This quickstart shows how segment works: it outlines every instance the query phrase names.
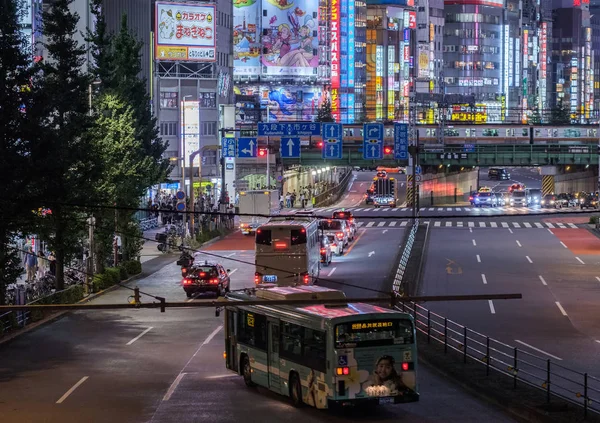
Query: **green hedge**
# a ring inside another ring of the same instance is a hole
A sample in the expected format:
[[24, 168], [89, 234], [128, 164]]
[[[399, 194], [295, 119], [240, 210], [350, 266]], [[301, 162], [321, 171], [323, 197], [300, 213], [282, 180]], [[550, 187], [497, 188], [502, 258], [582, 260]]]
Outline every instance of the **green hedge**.
[[[76, 285], [62, 291], [56, 292], [48, 296], [41, 298], [33, 303], [31, 303], [37, 305], [52, 304], [74, 304], [83, 299], [84, 293], [84, 287], [81, 285]], [[45, 312], [41, 310], [33, 310], [31, 313], [31, 320], [36, 321], [41, 319], [45, 316]]]
[[136, 260], [128, 260], [130, 261], [125, 261], [121, 263], [121, 267], [126, 271], [128, 276], [131, 276], [136, 275], [142, 272], [142, 266], [140, 261]]
[[598, 216], [591, 216], [589, 220], [589, 223], [592, 224], [596, 224], [598, 221]]

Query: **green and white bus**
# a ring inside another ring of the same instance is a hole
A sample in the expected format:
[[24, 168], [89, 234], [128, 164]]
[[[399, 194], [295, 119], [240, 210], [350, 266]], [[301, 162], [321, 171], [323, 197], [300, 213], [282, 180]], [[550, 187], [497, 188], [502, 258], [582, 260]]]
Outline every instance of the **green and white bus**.
[[[295, 406], [306, 404], [322, 409], [338, 405], [369, 404], [392, 404], [418, 401], [416, 332], [412, 316], [379, 306], [361, 303], [346, 303], [331, 305], [284, 306], [261, 306], [227, 305], [225, 315], [225, 356], [227, 368], [242, 375], [247, 386], [260, 385], [282, 395], [289, 396]], [[344, 299], [344, 292], [317, 286], [267, 287], [244, 292], [228, 293], [227, 298], [233, 301], [268, 299]]]

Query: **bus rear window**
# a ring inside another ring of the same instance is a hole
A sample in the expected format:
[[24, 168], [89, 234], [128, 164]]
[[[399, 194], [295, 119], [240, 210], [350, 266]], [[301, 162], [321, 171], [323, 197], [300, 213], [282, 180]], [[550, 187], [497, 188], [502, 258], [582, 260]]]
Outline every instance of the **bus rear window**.
[[338, 220], [321, 220], [319, 223], [321, 227], [322, 230], [341, 230], [341, 222]]
[[256, 237], [255, 242], [257, 244], [270, 246], [271, 244], [271, 230], [258, 229], [256, 233]]
[[307, 239], [306, 230], [300, 229], [293, 229], [295, 230], [291, 230], [291, 245], [298, 245], [305, 244], [307, 243]]
[[351, 322], [337, 325], [335, 329], [335, 340], [336, 348], [364, 347], [371, 346], [410, 344], [414, 343], [413, 332], [413, 326], [410, 320], [403, 319], [403, 320], [369, 321]]

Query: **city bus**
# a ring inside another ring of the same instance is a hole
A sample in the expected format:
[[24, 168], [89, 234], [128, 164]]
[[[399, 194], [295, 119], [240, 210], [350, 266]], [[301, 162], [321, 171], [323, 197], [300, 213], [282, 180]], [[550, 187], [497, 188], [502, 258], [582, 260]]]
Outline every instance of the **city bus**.
[[257, 228], [255, 239], [255, 284], [272, 283], [282, 286], [291, 286], [299, 284], [312, 285], [317, 280], [320, 270], [320, 244], [318, 234], [318, 221], [313, 217], [281, 216], [271, 219], [266, 223]]
[[[252, 387], [258, 385], [290, 398], [295, 407], [305, 404], [322, 409], [337, 406], [398, 404], [418, 401], [416, 332], [412, 315], [373, 305], [357, 302], [331, 305], [281, 306], [249, 306], [232, 304], [225, 307], [225, 361], [228, 369], [242, 376], [247, 386]], [[256, 300], [276, 300], [345, 299], [343, 291], [316, 286], [268, 287], [226, 294], [230, 301]]]

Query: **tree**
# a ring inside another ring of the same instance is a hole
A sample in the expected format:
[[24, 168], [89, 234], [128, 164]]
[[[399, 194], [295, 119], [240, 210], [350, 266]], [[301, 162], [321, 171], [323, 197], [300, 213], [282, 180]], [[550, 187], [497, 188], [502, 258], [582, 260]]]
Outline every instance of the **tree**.
[[33, 161], [31, 170], [37, 173], [35, 197], [52, 208], [51, 216], [45, 218], [41, 226], [46, 232], [50, 247], [55, 251], [56, 263], [56, 289], [64, 289], [64, 266], [73, 258], [84, 235], [85, 217], [75, 205], [93, 203], [96, 196], [96, 182], [100, 176], [101, 165], [98, 161], [95, 145], [89, 132], [91, 120], [89, 116], [88, 93], [90, 78], [81, 71], [85, 60], [85, 48], [79, 45], [74, 37], [79, 16], [68, 9], [73, 0], [56, 0], [49, 9], [43, 12], [43, 34], [46, 41], [44, 45], [48, 53], [48, 60], [37, 64], [33, 84], [33, 96], [32, 119], [35, 129], [32, 135], [35, 141], [31, 156]]
[[571, 123], [570, 112], [568, 108], [566, 107], [562, 101], [561, 101], [551, 110], [550, 121], [551, 124], [562, 125], [566, 125]]
[[18, 17], [25, 13], [21, 0], [0, 0], [0, 181], [0, 199], [2, 203], [0, 207], [0, 306], [5, 304], [6, 286], [16, 280], [23, 271], [17, 250], [12, 247], [15, 234], [27, 230], [27, 217], [31, 215], [31, 209], [26, 202], [28, 185], [30, 175], [24, 170], [29, 168], [28, 163], [29, 140], [23, 135], [31, 99], [29, 85], [30, 72], [29, 59], [26, 52], [31, 50], [20, 29]]
[[317, 122], [335, 122], [335, 119], [333, 117], [331, 107], [331, 101], [327, 98], [318, 109], [318, 114], [315, 120]]

